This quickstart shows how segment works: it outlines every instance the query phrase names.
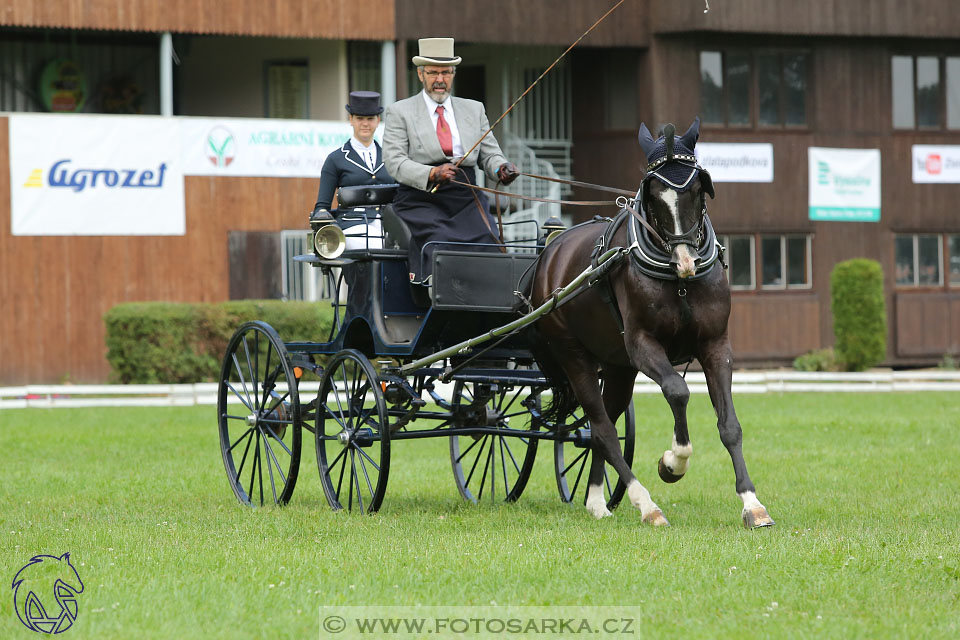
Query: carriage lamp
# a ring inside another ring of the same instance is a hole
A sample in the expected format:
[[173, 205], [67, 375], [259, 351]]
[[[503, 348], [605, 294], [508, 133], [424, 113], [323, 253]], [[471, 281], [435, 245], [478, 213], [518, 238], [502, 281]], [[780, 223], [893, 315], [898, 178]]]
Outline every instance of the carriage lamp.
[[544, 247], [552, 241], [566, 229], [566, 227], [562, 221], [556, 217], [551, 217], [546, 220], [542, 226], [543, 234], [538, 243], [539, 247]]
[[345, 235], [327, 209], [318, 209], [310, 215], [311, 234], [310, 241], [317, 256], [324, 259], [334, 259], [340, 256], [345, 249], [346, 245]]

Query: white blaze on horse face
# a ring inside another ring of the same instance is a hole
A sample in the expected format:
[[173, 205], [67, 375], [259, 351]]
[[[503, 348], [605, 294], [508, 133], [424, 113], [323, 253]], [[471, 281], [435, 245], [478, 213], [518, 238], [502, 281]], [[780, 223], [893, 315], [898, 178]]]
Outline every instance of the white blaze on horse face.
[[599, 519], [613, 515], [606, 507], [606, 501], [603, 494], [603, 489], [602, 485], [589, 485], [586, 500], [586, 508], [590, 514]]
[[688, 469], [689, 459], [692, 455], [693, 448], [691, 443], [682, 446], [678, 444], [674, 436], [672, 444], [672, 449], [664, 452], [663, 457], [664, 464], [670, 471], [673, 475], [680, 476], [684, 475]]
[[[671, 259], [680, 278], [687, 278], [696, 274], [696, 258], [692, 253], [689, 245], [679, 244], [674, 247], [671, 255]], [[684, 231], [681, 226], [678, 203], [680, 194], [671, 189], [666, 189], [659, 193], [659, 197], [666, 206], [671, 215], [674, 228], [672, 232], [675, 235], [682, 235]]]

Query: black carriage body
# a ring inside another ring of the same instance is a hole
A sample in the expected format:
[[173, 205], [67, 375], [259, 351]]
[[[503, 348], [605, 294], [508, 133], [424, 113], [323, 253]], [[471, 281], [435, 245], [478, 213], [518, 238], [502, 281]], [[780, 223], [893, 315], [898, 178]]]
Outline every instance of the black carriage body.
[[[516, 318], [516, 291], [520, 279], [537, 257], [530, 246], [527, 253], [511, 253], [476, 251], [477, 247], [458, 247], [446, 245], [434, 251], [433, 283], [430, 289], [422, 288], [422, 300], [415, 300], [413, 286], [409, 281], [406, 250], [391, 248], [368, 248], [346, 251], [336, 261], [326, 261], [327, 266], [341, 265], [343, 280], [348, 283], [347, 301], [338, 314], [336, 332], [329, 342], [297, 342], [285, 344], [291, 353], [331, 355], [345, 349], [356, 349], [369, 357], [386, 357], [400, 360], [423, 357], [503, 325]], [[531, 357], [520, 335], [505, 341], [489, 354], [495, 358], [513, 357], [529, 361]], [[312, 256], [302, 256], [300, 260], [324, 265], [324, 261]]]

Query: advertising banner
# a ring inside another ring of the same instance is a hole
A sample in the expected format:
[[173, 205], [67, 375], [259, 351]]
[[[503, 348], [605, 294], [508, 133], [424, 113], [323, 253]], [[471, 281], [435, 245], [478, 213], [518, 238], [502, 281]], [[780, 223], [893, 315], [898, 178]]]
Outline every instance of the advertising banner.
[[912, 145], [912, 178], [914, 183], [960, 183], [960, 145]]
[[322, 166], [328, 154], [342, 145], [353, 134], [348, 122], [263, 119], [200, 118], [180, 118], [184, 168], [185, 175], [251, 176], [272, 177], [304, 177], [319, 178]]
[[808, 151], [809, 219], [820, 221], [841, 221], [878, 222], [880, 218], [881, 199], [880, 176], [881, 158], [879, 149], [845, 149], [810, 147]]
[[11, 231], [13, 235], [183, 235], [186, 231], [178, 123], [173, 118], [34, 114], [13, 114], [9, 116], [11, 197]]
[[698, 143], [695, 149], [699, 164], [709, 172], [714, 182], [746, 182], [769, 183], [774, 180], [773, 144], [766, 143]]

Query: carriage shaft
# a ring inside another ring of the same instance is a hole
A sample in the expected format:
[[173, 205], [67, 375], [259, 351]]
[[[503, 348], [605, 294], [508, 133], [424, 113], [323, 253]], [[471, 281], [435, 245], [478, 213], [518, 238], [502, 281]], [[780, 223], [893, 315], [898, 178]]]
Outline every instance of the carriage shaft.
[[609, 269], [617, 258], [625, 255], [623, 248], [612, 248], [600, 256], [596, 266], [588, 267], [569, 283], [548, 298], [549, 299], [531, 312], [509, 323], [430, 355], [402, 366], [401, 373], [408, 374], [444, 359], [463, 353], [469, 352], [472, 348], [516, 330], [526, 327], [552, 311], [556, 306], [586, 290]]

